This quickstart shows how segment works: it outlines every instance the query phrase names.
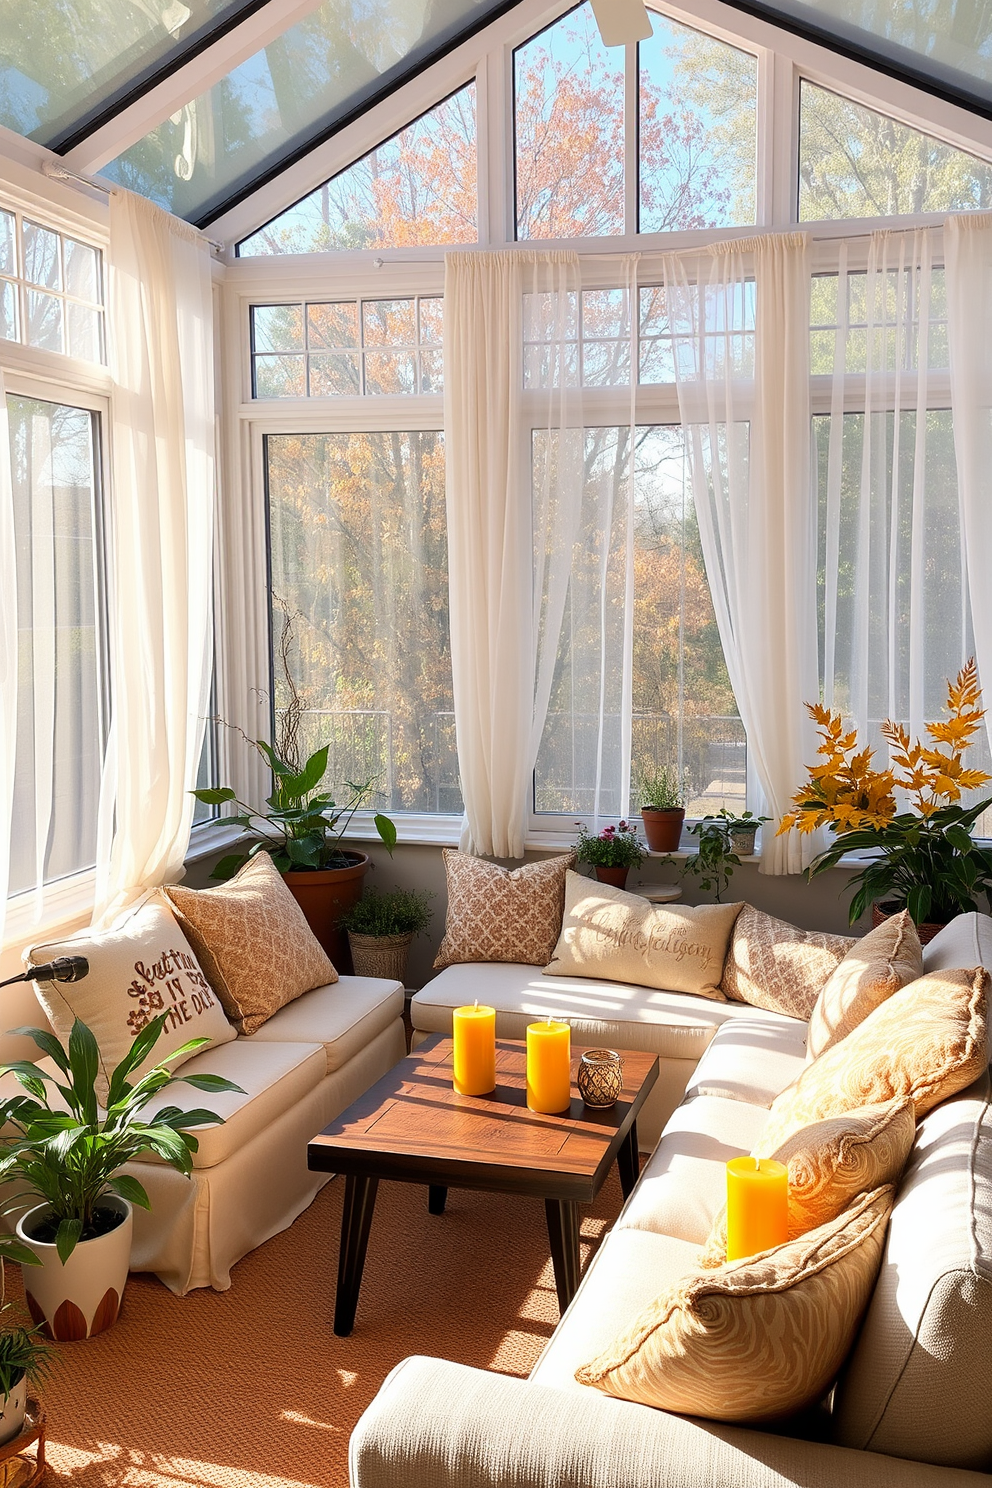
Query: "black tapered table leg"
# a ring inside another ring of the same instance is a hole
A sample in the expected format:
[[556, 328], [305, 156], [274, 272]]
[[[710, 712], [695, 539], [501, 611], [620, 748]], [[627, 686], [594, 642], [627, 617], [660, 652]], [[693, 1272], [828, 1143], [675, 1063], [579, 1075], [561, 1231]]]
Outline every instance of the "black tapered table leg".
[[580, 1263], [578, 1206], [574, 1201], [545, 1199], [547, 1224], [553, 1268], [560, 1311], [564, 1313], [578, 1287]]
[[379, 1179], [353, 1174], [347, 1176], [342, 1222], [333, 1331], [338, 1336], [349, 1336], [353, 1329]]
[[428, 1206], [430, 1215], [440, 1215], [444, 1213], [447, 1195], [447, 1187], [431, 1184], [429, 1185]]
[[639, 1160], [636, 1121], [631, 1124], [629, 1132], [618, 1150], [616, 1158], [623, 1196], [625, 1200], [629, 1197], [639, 1177]]

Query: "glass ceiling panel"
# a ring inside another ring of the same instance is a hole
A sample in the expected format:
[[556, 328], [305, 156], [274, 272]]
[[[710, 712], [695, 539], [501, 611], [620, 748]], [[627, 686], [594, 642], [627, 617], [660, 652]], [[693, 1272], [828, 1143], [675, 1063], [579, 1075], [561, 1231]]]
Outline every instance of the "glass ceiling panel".
[[258, 0], [0, 0], [0, 123], [47, 146], [56, 146], [168, 63], [170, 67], [239, 13], [258, 9]]
[[395, 80], [402, 80], [417, 64], [500, 5], [497, 0], [325, 0], [320, 7], [102, 169], [102, 174], [156, 201], [178, 215], [202, 224], [331, 131], [334, 125]]

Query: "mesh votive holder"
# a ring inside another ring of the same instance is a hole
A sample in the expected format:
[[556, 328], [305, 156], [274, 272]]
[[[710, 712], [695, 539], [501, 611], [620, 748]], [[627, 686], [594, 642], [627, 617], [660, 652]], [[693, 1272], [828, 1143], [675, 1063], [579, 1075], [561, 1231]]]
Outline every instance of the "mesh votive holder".
[[606, 1108], [615, 1104], [622, 1092], [623, 1080], [623, 1068], [620, 1054], [608, 1049], [591, 1049], [584, 1052], [579, 1061], [577, 1077], [578, 1090], [585, 1104], [594, 1108]]

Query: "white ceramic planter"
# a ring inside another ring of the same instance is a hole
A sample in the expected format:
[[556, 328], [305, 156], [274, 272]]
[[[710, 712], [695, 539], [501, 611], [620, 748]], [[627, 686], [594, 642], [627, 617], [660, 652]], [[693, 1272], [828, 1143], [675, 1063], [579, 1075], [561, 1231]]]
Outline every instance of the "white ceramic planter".
[[119, 1196], [107, 1194], [100, 1202], [125, 1214], [122, 1222], [109, 1233], [78, 1243], [64, 1266], [54, 1244], [39, 1243], [27, 1231], [49, 1208], [43, 1204], [25, 1214], [16, 1226], [18, 1237], [38, 1255], [42, 1265], [22, 1268], [26, 1301], [32, 1317], [48, 1336], [58, 1341], [71, 1341], [91, 1337], [111, 1326], [117, 1317], [128, 1272], [133, 1224], [132, 1207]]
[[0, 1445], [4, 1445], [15, 1438], [22, 1430], [25, 1417], [28, 1385], [26, 1377], [22, 1377], [21, 1381], [14, 1386], [7, 1398], [0, 1398]]

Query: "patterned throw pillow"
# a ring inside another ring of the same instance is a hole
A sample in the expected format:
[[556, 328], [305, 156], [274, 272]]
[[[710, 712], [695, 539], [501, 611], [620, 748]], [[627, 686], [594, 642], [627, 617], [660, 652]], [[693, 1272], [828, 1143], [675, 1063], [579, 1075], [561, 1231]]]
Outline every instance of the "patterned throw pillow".
[[105, 1102], [113, 1070], [127, 1054], [134, 1039], [154, 1017], [166, 1012], [168, 1019], [151, 1054], [132, 1074], [132, 1082], [193, 1038], [207, 1038], [211, 1047], [231, 1041], [236, 1035], [208, 983], [190, 945], [168, 907], [157, 899], [142, 904], [121, 926], [105, 931], [86, 931], [65, 941], [37, 944], [23, 953], [26, 969], [67, 955], [84, 956], [89, 963], [89, 974], [77, 983], [35, 982], [36, 994], [59, 1040], [66, 1046], [73, 1023], [77, 1017], [91, 1029], [99, 1046], [100, 1060], [95, 1084], [98, 1099]]
[[165, 890], [190, 941], [196, 949], [210, 983], [239, 1033], [251, 1035], [279, 1009], [311, 989], [337, 982], [337, 972], [310, 929], [303, 914], [267, 852], [261, 852], [249, 860], [230, 881], [219, 887], [199, 891], [172, 885]]
[[774, 1100], [762, 1137], [763, 1146], [777, 1146], [798, 1129], [860, 1107], [907, 1095], [914, 1103], [916, 1119], [977, 1078], [987, 1064], [986, 1034], [988, 973], [983, 966], [970, 970], [954, 970], [929, 973], [892, 994], [848, 1035], [805, 1067], [797, 1079]]
[[462, 852], [446, 849], [443, 854], [447, 880], [447, 912], [444, 936], [433, 966], [437, 971], [456, 963], [481, 962], [506, 962], [545, 966], [550, 958], [562, 924], [565, 876], [577, 859], [574, 852], [509, 870]]
[[[887, 1102], [855, 1110], [801, 1129], [772, 1150], [764, 1140], [755, 1145], [751, 1156], [773, 1158], [787, 1166], [789, 1190], [789, 1239], [795, 1239], [836, 1218], [861, 1193], [900, 1181], [916, 1132], [915, 1109], [909, 1096]], [[712, 1233], [697, 1263], [705, 1270], [726, 1263], [726, 1208], [715, 1218]]]
[[722, 977], [721, 990], [728, 1000], [741, 1002], [808, 1021], [820, 990], [843, 957], [855, 943], [854, 938], [800, 929], [746, 904], [737, 918]]
[[847, 1035], [870, 1013], [894, 992], [923, 974], [923, 955], [918, 933], [908, 911], [904, 910], [888, 919], [855, 943], [831, 975], [819, 994], [811, 1016], [807, 1046], [807, 1062], [811, 1061]]
[[858, 1198], [842, 1215], [799, 1239], [713, 1271], [695, 1271], [657, 1298], [600, 1356], [576, 1371], [575, 1379], [617, 1397], [676, 1412], [722, 1421], [755, 1422], [774, 1420], [816, 1402], [827, 1391], [849, 1351], [876, 1280], [894, 1189], [884, 1186]]
[[731, 931], [742, 905], [656, 906], [641, 897], [570, 872], [566, 878], [564, 912], [560, 935], [551, 963], [545, 967], [545, 975], [593, 977], [724, 1000], [719, 984]]

